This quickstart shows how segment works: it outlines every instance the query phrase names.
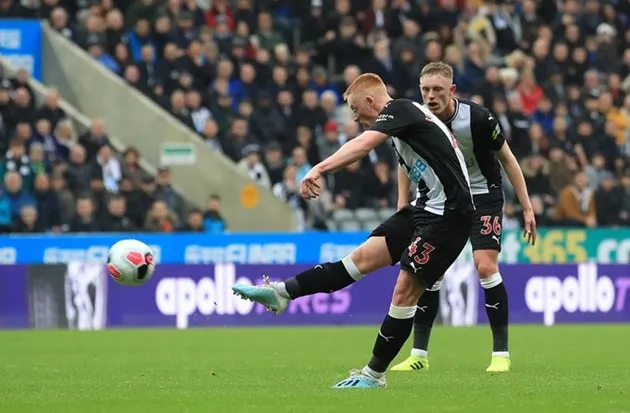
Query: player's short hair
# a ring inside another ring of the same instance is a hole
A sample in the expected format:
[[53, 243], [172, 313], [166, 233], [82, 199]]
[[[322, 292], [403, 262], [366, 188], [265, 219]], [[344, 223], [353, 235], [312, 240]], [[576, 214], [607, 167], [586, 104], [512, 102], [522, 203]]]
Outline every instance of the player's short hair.
[[381, 77], [376, 74], [372, 73], [365, 73], [358, 76], [349, 86], [344, 93], [343, 96], [344, 101], [348, 100], [349, 96], [359, 90], [367, 94], [387, 94], [387, 90], [386, 86]]
[[437, 75], [444, 77], [448, 79], [453, 80], [453, 71], [452, 67], [448, 64], [443, 62], [431, 62], [423, 67], [420, 74], [420, 79], [426, 76], [430, 76]]

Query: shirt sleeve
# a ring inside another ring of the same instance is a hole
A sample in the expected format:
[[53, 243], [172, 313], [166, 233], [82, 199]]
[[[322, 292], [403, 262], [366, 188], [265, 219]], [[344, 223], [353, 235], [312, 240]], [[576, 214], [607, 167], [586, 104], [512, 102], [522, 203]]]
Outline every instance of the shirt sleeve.
[[490, 111], [485, 113], [484, 119], [480, 120], [481, 126], [481, 138], [486, 141], [490, 149], [494, 151], [499, 151], [503, 146], [506, 140], [502, 129], [498, 120]]
[[414, 123], [418, 122], [418, 116], [424, 118], [423, 112], [413, 106], [412, 102], [397, 100], [392, 100], [380, 113], [373, 124], [367, 129], [370, 130], [377, 131], [385, 134], [389, 136], [397, 136], [408, 127]]

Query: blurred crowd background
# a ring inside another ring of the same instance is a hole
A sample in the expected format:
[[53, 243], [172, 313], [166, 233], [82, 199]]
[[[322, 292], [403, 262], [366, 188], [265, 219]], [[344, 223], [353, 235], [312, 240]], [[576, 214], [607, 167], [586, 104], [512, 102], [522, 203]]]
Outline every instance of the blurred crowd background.
[[[630, 2], [625, 0], [494, 0], [90, 0], [43, 0], [36, 7], [32, 1], [0, 0], [0, 18], [46, 18], [50, 25], [201, 136], [209, 147], [236, 162], [253, 180], [296, 208], [303, 229], [330, 230], [370, 229], [396, 207], [396, 161], [388, 144], [383, 144], [363, 160], [327, 177], [327, 189], [320, 200], [305, 202], [298, 197], [298, 183], [310, 168], [361, 132], [340, 96], [349, 83], [362, 72], [375, 72], [385, 80], [392, 96], [419, 100], [418, 75], [424, 63], [441, 60], [453, 65], [459, 97], [488, 106], [499, 119], [508, 141], [520, 161], [540, 226], [621, 226], [630, 224], [630, 140]], [[138, 165], [139, 153], [133, 147], [120, 154], [111, 149], [104, 121], [94, 118], [90, 132], [79, 136], [58, 103], [61, 96], [52, 89], [43, 102], [36, 102], [25, 71], [0, 78], [0, 152], [5, 154], [1, 164], [0, 229], [13, 232], [72, 231], [224, 231], [230, 227], [221, 217], [221, 197], [211, 194], [206, 210], [190, 209], [171, 185], [169, 168], [160, 168], [156, 177], [144, 173]], [[505, 228], [519, 228], [521, 215], [511, 186], [505, 178]]]

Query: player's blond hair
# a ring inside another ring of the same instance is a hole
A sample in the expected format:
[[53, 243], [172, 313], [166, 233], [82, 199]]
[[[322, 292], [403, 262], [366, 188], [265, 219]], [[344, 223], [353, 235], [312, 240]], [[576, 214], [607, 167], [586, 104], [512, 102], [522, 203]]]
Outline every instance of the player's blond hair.
[[451, 83], [453, 80], [453, 68], [449, 64], [442, 62], [431, 62], [423, 67], [420, 74], [420, 79], [427, 76], [431, 76], [438, 75], [450, 79]]
[[387, 95], [387, 89], [385, 84], [379, 76], [373, 73], [365, 73], [358, 76], [349, 86], [344, 93], [343, 96], [344, 101], [347, 101], [350, 96], [359, 92], [366, 95]]

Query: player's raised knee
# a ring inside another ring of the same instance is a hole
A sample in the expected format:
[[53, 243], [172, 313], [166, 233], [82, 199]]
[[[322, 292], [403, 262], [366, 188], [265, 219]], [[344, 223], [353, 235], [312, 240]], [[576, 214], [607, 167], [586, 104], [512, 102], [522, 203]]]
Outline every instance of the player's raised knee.
[[388, 251], [386, 242], [384, 237], [371, 237], [364, 243], [351, 252], [348, 257], [350, 258], [358, 270], [363, 274], [367, 274], [389, 265], [391, 265], [391, 259]]

